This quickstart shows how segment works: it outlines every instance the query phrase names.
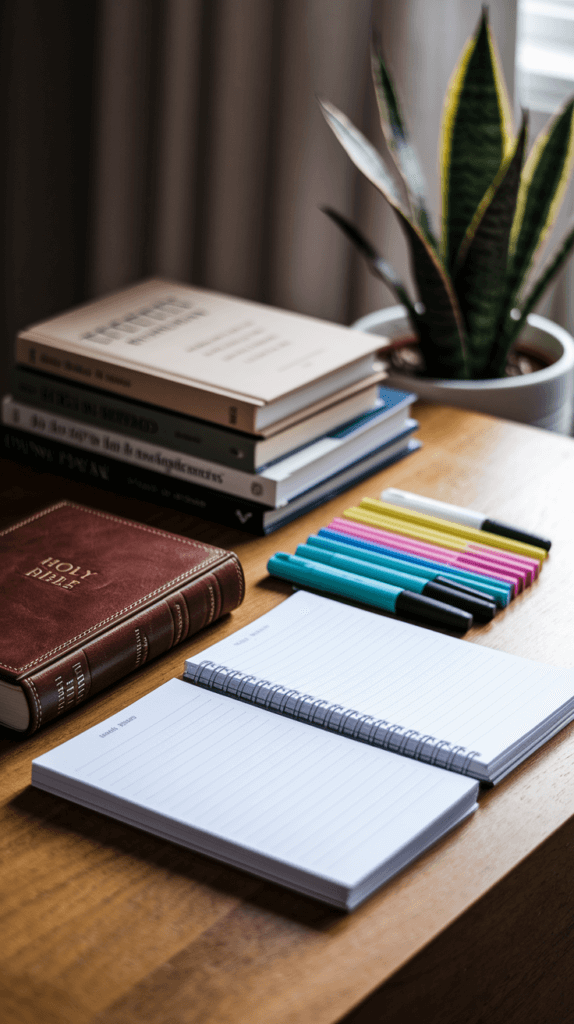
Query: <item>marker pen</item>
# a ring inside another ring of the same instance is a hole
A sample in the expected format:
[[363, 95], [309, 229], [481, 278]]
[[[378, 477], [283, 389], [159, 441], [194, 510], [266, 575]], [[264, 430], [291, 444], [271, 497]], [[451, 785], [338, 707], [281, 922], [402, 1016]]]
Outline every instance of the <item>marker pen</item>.
[[[476, 579], [471, 579], [461, 573], [459, 578], [448, 573], [442, 565], [419, 564], [407, 561], [397, 552], [387, 551], [381, 548], [375, 550], [374, 545], [367, 547], [353, 545], [351, 538], [328, 531], [321, 530], [318, 535], [309, 536], [306, 543], [311, 546], [320, 547], [326, 550], [371, 563], [383, 568], [417, 576], [440, 585], [466, 593], [469, 597], [490, 602], [494, 600], [493, 594], [481, 589]], [[508, 601], [509, 588], [500, 586], [501, 591]]]
[[457, 585], [462, 588], [467, 586], [495, 601], [499, 607], [506, 607], [514, 594], [513, 585], [480, 573], [459, 569], [454, 566], [384, 545], [338, 529], [329, 527], [318, 530], [319, 537], [346, 544], [353, 550], [360, 550], [363, 554], [370, 553], [392, 557], [399, 564], [404, 565], [406, 572], [423, 569], [440, 572], [449, 582], [451, 586]]
[[481, 530], [474, 527], [451, 522], [446, 519], [375, 499], [365, 498], [360, 502], [360, 507], [384, 516], [391, 516], [413, 524], [443, 533], [454, 535], [479, 544], [483, 544], [510, 554], [533, 558], [542, 563], [547, 557], [547, 553], [545, 549], [494, 534], [485, 535]]
[[356, 507], [343, 512], [344, 517], [427, 543], [462, 553], [489, 563], [517, 571], [523, 576], [525, 583], [539, 573], [540, 564], [537, 560], [511, 554], [446, 532], [442, 532], [392, 516], [383, 515], [362, 507]]
[[414, 538], [408, 530], [382, 528], [378, 517], [374, 517], [359, 509], [345, 511], [353, 527], [360, 527], [360, 534], [394, 547], [437, 560], [450, 563], [473, 571], [486, 573], [513, 584], [518, 593], [532, 581], [532, 569], [518, 568], [482, 555], [470, 554], [465, 550], [461, 550], [455, 545], [442, 546], [436, 542], [432, 543]]
[[358, 550], [354, 550], [354, 555], [349, 555], [349, 547], [345, 550], [345, 545], [327, 541], [322, 538], [314, 538], [315, 543], [310, 542], [314, 539], [310, 537], [307, 543], [299, 545], [295, 552], [297, 556], [328, 565], [335, 568], [399, 587], [468, 611], [476, 621], [487, 622], [492, 620], [496, 612], [496, 604], [476, 592], [456, 590], [437, 574], [432, 578], [411, 573], [391, 567], [360, 558]]
[[441, 602], [383, 582], [376, 581], [283, 552], [279, 552], [272, 556], [267, 565], [268, 572], [272, 575], [312, 589], [334, 594], [402, 616], [415, 619], [422, 624], [438, 626], [462, 633], [472, 627], [473, 619], [470, 613]]
[[483, 513], [443, 502], [438, 500], [393, 488], [386, 488], [380, 496], [383, 501], [424, 513], [446, 520], [483, 531], [539, 547], [548, 551], [551, 547], [551, 541], [488, 517]]

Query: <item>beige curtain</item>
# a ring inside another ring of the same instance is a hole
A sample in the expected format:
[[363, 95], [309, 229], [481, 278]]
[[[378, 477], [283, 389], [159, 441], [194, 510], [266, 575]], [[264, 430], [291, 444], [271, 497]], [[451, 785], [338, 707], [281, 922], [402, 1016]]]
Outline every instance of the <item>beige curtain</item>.
[[[371, 16], [379, 27], [425, 168], [433, 212], [438, 215], [436, 152], [442, 100], [452, 67], [480, 12], [480, 0], [286, 0], [83, 0], [6, 0], [1, 8], [0, 125], [5, 143], [0, 169], [3, 205], [3, 315], [0, 327], [0, 388], [8, 391], [7, 371], [15, 332], [24, 325], [149, 274], [163, 275], [343, 322], [393, 301], [319, 207], [329, 204], [356, 220], [405, 276], [408, 272], [404, 242], [380, 195], [357, 173], [321, 118], [316, 93], [332, 100], [375, 141], [379, 138], [368, 56]], [[489, 10], [508, 76], [512, 82], [516, 0], [492, 0]]]
[[318, 208], [324, 202], [353, 206], [354, 172], [337, 148], [319, 112], [315, 93], [328, 95], [360, 123], [365, 102], [370, 0], [210, 0], [165, 0], [156, 25], [142, 0], [105, 0], [103, 10], [96, 138], [96, 166], [89, 285], [95, 295], [149, 272], [160, 273], [229, 292], [336, 319], [350, 316], [348, 285], [350, 255], [345, 243]]
[[[96, 119], [92, 241], [89, 257], [88, 291], [97, 295], [147, 273], [157, 273], [343, 322], [395, 300], [370, 276], [344, 239], [319, 209], [329, 203], [357, 220], [407, 278], [406, 254], [399, 230], [378, 194], [359, 177], [323, 122], [315, 95], [328, 96], [374, 139], [379, 138], [368, 65], [371, 1], [365, 0], [168, 0], [156, 5], [137, 0], [104, 0], [102, 8]], [[438, 222], [437, 142], [442, 101], [452, 68], [480, 13], [480, 0], [376, 0], [371, 8], [401, 92], [426, 173], [433, 212]], [[491, 17], [510, 87], [513, 81], [516, 9], [514, 0], [491, 3]]]

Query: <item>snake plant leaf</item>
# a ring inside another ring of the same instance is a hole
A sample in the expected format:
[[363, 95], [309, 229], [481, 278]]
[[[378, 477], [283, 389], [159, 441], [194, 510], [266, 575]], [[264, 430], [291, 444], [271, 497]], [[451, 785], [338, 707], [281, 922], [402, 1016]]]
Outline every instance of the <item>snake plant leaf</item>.
[[482, 199], [495, 178], [502, 162], [514, 147], [510, 106], [502, 72], [488, 23], [487, 12], [484, 8], [477, 29], [467, 44], [450, 81], [442, 113], [441, 166], [441, 185], [443, 205], [443, 230], [441, 249], [445, 264], [452, 273], [461, 243]]
[[413, 271], [425, 311], [418, 319], [417, 331], [428, 375], [459, 378], [465, 378], [468, 374], [463, 320], [451, 282], [431, 244], [417, 225], [412, 222], [402, 203], [396, 186], [377, 151], [340, 111], [327, 101], [320, 101], [326, 120], [354, 163], [381, 192], [396, 212], [409, 244]]
[[571, 254], [574, 248], [574, 226], [572, 226], [565, 236], [549, 263], [534, 283], [529, 293], [524, 300], [518, 317], [514, 320], [509, 314], [491, 356], [491, 360], [494, 371], [498, 374], [503, 374], [506, 364], [509, 350], [521, 332], [528, 316], [534, 309], [552, 280], [562, 267]]
[[554, 222], [568, 182], [574, 161], [574, 97], [566, 102], [536, 139], [525, 165], [518, 197], [516, 214], [510, 239], [510, 254], [507, 281], [507, 311], [516, 303], [517, 295], [530, 268], [534, 255]]
[[406, 218], [398, 216], [410, 246], [411, 264], [424, 310], [418, 317], [417, 328], [421, 351], [425, 362], [425, 371], [427, 376], [457, 379], [468, 379], [467, 347], [463, 320], [453, 286], [436, 253], [419, 228]]
[[431, 244], [436, 248], [437, 244], [432, 229], [426, 205], [426, 186], [424, 177], [416, 151], [409, 138], [394, 85], [383, 58], [380, 39], [377, 33], [373, 32], [371, 51], [371, 69], [383, 135], [389, 150], [405, 184], [415, 219]]
[[407, 216], [397, 185], [387, 169], [380, 155], [376, 149], [340, 110], [328, 101], [318, 98], [325, 119], [335, 135], [355, 165], [375, 186], [395, 209], [400, 211]]
[[418, 324], [420, 317], [404, 285], [392, 266], [381, 256], [355, 225], [350, 222], [341, 214], [331, 208], [323, 207], [322, 211], [334, 221], [353, 243], [358, 250], [365, 259], [372, 273], [383, 281], [393, 292], [399, 301], [405, 306], [414, 329], [418, 332]]
[[454, 282], [467, 332], [470, 377], [477, 379], [491, 376], [490, 355], [496, 340], [498, 327], [506, 293], [505, 283], [509, 240], [516, 207], [527, 134], [527, 121], [524, 115], [521, 129], [514, 152], [508, 161], [504, 161], [494, 181], [481, 202], [461, 245]]

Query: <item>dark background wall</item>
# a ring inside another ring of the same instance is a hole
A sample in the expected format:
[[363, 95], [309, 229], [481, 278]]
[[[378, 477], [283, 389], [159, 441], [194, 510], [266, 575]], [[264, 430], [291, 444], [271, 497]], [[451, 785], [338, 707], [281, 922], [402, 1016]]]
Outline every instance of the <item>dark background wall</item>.
[[27, 0], [6, 0], [1, 10], [0, 107], [1, 138], [5, 141], [1, 167], [2, 225], [1, 251], [4, 255], [2, 313], [0, 326], [1, 392], [7, 390], [7, 364], [14, 334], [19, 327], [79, 301], [85, 296], [87, 239], [90, 204], [90, 153], [93, 112], [93, 75], [97, 21], [97, 4], [88, 0], [50, 0], [46, 4]]

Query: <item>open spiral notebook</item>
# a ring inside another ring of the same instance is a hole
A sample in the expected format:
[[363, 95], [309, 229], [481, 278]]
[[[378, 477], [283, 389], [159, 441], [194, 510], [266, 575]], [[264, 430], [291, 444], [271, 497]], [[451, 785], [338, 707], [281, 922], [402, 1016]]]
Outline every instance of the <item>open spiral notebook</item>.
[[193, 849], [349, 910], [476, 809], [477, 780], [496, 782], [574, 716], [574, 675], [308, 593], [298, 592], [267, 614], [186, 662], [186, 681], [172, 679], [125, 710], [33, 761], [33, 784]]

